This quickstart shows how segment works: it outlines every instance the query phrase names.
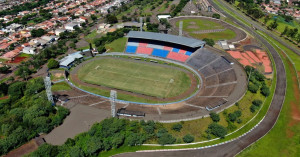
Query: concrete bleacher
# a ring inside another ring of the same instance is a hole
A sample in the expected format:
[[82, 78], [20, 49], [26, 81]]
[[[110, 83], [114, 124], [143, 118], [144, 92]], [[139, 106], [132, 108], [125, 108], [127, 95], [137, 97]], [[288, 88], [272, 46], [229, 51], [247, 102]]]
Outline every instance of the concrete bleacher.
[[235, 72], [231, 64], [218, 54], [210, 51], [207, 49], [199, 49], [194, 53], [192, 58], [187, 61], [187, 64], [198, 70], [201, 75], [203, 76], [204, 80], [204, 86], [202, 90], [199, 94], [197, 98], [187, 102], [193, 105], [204, 107], [208, 110], [212, 110], [226, 103], [227, 101], [227, 97], [232, 93], [236, 86], [237, 77]]

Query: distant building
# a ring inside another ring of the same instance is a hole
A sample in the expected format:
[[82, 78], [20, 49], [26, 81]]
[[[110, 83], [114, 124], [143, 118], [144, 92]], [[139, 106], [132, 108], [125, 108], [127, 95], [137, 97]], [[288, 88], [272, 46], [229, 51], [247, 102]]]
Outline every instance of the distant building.
[[76, 22], [72, 22], [70, 23], [69, 23], [65, 25], [65, 29], [69, 31], [74, 31], [76, 27], [82, 27], [79, 25], [81, 24]]
[[68, 31], [65, 29], [56, 29], [55, 31], [55, 35], [59, 36], [61, 32], [62, 33]]
[[156, 17], [160, 20], [161, 19], [168, 19], [172, 17], [169, 15], [159, 15]]
[[24, 47], [23, 52], [23, 53], [28, 54], [36, 54], [36, 49], [31, 47]]
[[60, 67], [67, 68], [69, 68], [70, 64], [71, 66], [72, 64], [75, 60], [76, 59], [80, 59], [84, 57], [79, 53], [74, 53], [76, 54], [71, 54], [65, 57], [61, 60], [59, 61], [60, 63], [59, 62]]

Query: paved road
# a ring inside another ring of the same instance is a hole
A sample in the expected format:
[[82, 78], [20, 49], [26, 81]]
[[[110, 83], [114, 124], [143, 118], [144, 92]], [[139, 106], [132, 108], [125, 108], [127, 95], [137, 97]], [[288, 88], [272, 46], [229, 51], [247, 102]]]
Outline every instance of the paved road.
[[[271, 37], [286, 47], [290, 49], [297, 54], [300, 55], [300, 50], [298, 48], [294, 47], [289, 44], [285, 42], [279, 37], [275, 35], [269, 30], [268, 30], [260, 24], [258, 22], [254, 21], [245, 15], [242, 14], [233, 9], [232, 6], [231, 6], [223, 0], [218, 0], [222, 5], [223, 6], [232, 12], [236, 15], [240, 17], [240, 18], [244, 20], [248, 23], [252, 24], [252, 26], [253, 26], [259, 30], [265, 33], [269, 36]], [[226, 13], [221, 9], [217, 8], [215, 4], [213, 4], [212, 0], [208, 0], [212, 6], [218, 9], [222, 13], [228, 17], [228, 14]]]
[[237, 140], [233, 141], [229, 143], [209, 148], [203, 149], [189, 150], [175, 151], [153, 152], [140, 152], [120, 154], [115, 156], [122, 157], [136, 157], [140, 156], [147, 157], [166, 156], [166, 157], [170, 156], [174, 157], [191, 156], [198, 156], [213, 157], [224, 156], [229, 157], [234, 156], [244, 149], [252, 144], [268, 133], [268, 131], [272, 129], [279, 115], [282, 106], [284, 101], [286, 88], [286, 74], [285, 70], [284, 65], [279, 55], [273, 47], [265, 40], [260, 36], [251, 28], [245, 25], [232, 17], [225, 12], [216, 5], [212, 3], [212, 0], [208, 0], [216, 9], [221, 11], [225, 15], [250, 33], [264, 44], [268, 48], [274, 59], [277, 72], [277, 79], [275, 93], [269, 109], [265, 117], [258, 127], [256, 127], [253, 131]]

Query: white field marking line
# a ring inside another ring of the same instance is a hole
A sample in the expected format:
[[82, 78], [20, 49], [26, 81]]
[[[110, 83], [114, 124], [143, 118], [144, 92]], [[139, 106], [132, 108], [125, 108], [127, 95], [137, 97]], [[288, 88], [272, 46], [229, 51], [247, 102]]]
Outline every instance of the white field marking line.
[[185, 105], [198, 108], [203, 109], [205, 109], [205, 107], [198, 106], [186, 103], [183, 104]]
[[125, 108], [129, 106], [131, 104], [127, 103], [123, 108]]
[[101, 66], [97, 65], [99, 66], [95, 67], [95, 70], [99, 70], [97, 69]]
[[209, 63], [198, 69], [198, 71], [200, 71], [204, 68], [208, 66], [217, 60], [221, 58], [219, 57], [218, 57]]
[[79, 98], [87, 96], [89, 96], [89, 94], [85, 94], [87, 95], [76, 96], [72, 97], [68, 97], [71, 99], [75, 98]]
[[88, 105], [90, 106], [93, 106], [101, 103], [106, 102], [106, 100], [102, 101], [96, 103]]
[[233, 69], [234, 68], [230, 68], [228, 69], [227, 69], [223, 71], [216, 73], [206, 77], [204, 78], [206, 79], [213, 76], [218, 75], [222, 73], [226, 72]]
[[159, 114], [160, 116], [161, 114], [161, 112], [159, 107], [156, 108]]
[[210, 88], [222, 86], [233, 84], [236, 84], [237, 82], [238, 81], [235, 81], [231, 82], [220, 84], [208, 86], [204, 87], [206, 88]]
[[199, 96], [197, 97], [210, 98], [227, 98], [229, 96]]

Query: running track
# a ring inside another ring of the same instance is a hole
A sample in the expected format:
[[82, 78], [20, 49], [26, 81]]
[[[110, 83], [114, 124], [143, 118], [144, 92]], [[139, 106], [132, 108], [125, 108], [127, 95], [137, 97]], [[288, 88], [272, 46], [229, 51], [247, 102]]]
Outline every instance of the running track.
[[202, 149], [176, 151], [145, 152], [141, 152], [127, 153], [117, 155], [115, 156], [122, 157], [141, 157], [139, 156], [148, 157], [156, 157], [160, 156], [169, 157], [195, 157], [197, 156], [214, 157], [224, 156], [229, 157], [234, 156], [240, 152], [244, 149], [252, 144], [268, 133], [272, 128], [276, 122], [280, 112], [282, 106], [284, 101], [286, 89], [286, 74], [285, 70], [284, 65], [279, 55], [273, 47], [263, 38], [259, 35], [251, 28], [245, 25], [228, 14], [221, 9], [215, 4], [210, 0], [208, 0], [213, 6], [215, 8], [242, 27], [242, 28], [246, 30], [263, 43], [269, 50], [274, 59], [277, 72], [277, 79], [275, 93], [269, 109], [265, 117], [261, 123], [253, 131], [242, 137], [234, 141], [221, 145], [213, 147]]

